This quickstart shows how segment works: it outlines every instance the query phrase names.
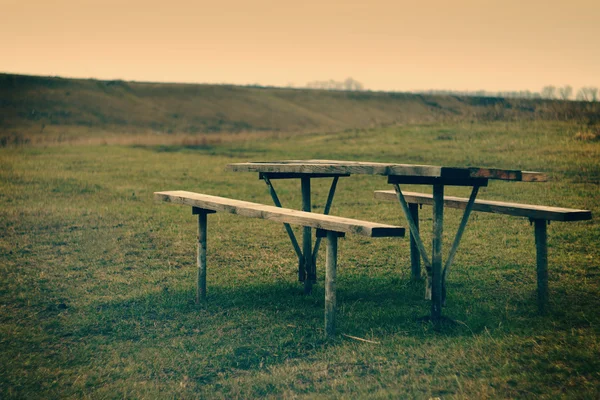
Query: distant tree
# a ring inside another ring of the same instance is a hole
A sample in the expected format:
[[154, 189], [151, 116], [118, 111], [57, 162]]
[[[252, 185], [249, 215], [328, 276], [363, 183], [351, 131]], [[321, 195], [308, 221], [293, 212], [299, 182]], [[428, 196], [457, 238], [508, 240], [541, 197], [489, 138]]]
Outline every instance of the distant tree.
[[313, 81], [306, 84], [306, 87], [314, 89], [337, 90], [355, 91], [359, 91], [364, 90], [364, 86], [359, 82], [350, 77], [343, 81], [336, 81], [332, 79], [325, 81]]
[[548, 85], [543, 88], [541, 92], [541, 97], [547, 99], [551, 99], [555, 98], [556, 88], [556, 87], [552, 85]]
[[531, 92], [532, 91], [527, 90], [525, 91], [521, 91], [520, 93], [520, 97], [527, 99], [531, 99], [533, 96]]
[[594, 102], [598, 100], [598, 88], [594, 87], [582, 87], [578, 92], [576, 98], [577, 100]]
[[362, 84], [359, 82], [350, 77], [348, 77], [344, 82], [344, 89], [350, 91], [360, 91], [364, 89]]
[[560, 98], [564, 100], [568, 100], [571, 96], [573, 90], [571, 86], [570, 85], [566, 85], [563, 87], [558, 89]]

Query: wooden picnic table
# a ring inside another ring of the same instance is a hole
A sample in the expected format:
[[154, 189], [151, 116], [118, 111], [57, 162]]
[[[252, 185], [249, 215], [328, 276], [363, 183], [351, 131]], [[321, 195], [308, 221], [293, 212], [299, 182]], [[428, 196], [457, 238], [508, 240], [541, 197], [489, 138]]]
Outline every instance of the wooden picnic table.
[[[547, 180], [545, 173], [491, 168], [458, 167], [330, 160], [283, 160], [281, 161], [234, 163], [227, 166], [228, 170], [238, 172], [258, 172], [260, 178], [265, 181], [276, 206], [282, 207], [271, 180], [277, 179], [301, 179], [302, 211], [311, 211], [311, 193], [310, 183], [313, 178], [333, 178], [325, 208], [324, 215], [329, 213], [339, 177], [345, 177], [355, 174], [362, 174], [387, 176], [389, 184], [393, 184], [399, 202], [409, 224], [411, 235], [411, 247], [417, 247], [427, 271], [426, 297], [431, 299], [431, 318], [435, 323], [441, 319], [445, 288], [445, 277], [456, 252], [480, 187], [487, 186], [489, 179], [529, 182], [542, 182]], [[431, 185], [433, 189], [433, 247], [430, 259], [419, 235], [418, 222], [413, 217], [414, 213], [409, 206], [399, 186], [402, 184], [414, 184]], [[442, 270], [442, 246], [444, 195], [444, 188], [449, 185], [471, 187], [472, 191], [447, 260]], [[285, 226], [299, 259], [299, 279], [304, 282], [305, 292], [310, 292], [312, 285], [316, 280], [315, 262], [321, 239], [317, 238], [313, 248], [311, 228], [306, 226], [303, 231], [303, 245], [301, 250], [290, 226]]]

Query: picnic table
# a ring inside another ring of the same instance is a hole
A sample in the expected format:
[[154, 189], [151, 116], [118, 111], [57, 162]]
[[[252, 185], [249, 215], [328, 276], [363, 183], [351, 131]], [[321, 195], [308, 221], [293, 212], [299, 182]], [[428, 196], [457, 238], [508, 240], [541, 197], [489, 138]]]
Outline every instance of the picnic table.
[[[489, 179], [512, 181], [535, 182], [547, 181], [546, 175], [539, 172], [501, 169], [466, 167], [462, 168], [424, 165], [327, 160], [284, 160], [280, 161], [235, 163], [227, 165], [228, 170], [236, 172], [257, 172], [267, 185], [272, 198], [277, 208], [282, 206], [272, 182], [277, 179], [300, 179], [303, 211], [311, 212], [311, 178], [333, 178], [324, 210], [324, 215], [329, 213], [339, 178], [357, 174], [377, 175], [386, 176], [389, 184], [394, 186], [397, 198], [410, 227], [411, 237], [411, 248], [416, 247], [422, 259], [427, 271], [426, 297], [431, 298], [431, 320], [440, 321], [442, 314], [442, 306], [445, 295], [445, 278], [457, 250], [474, 204], [480, 187], [487, 186]], [[432, 185], [433, 197], [433, 247], [430, 259], [419, 234], [418, 221], [414, 217], [414, 211], [407, 202], [400, 188], [404, 184]], [[446, 186], [458, 186], [471, 187], [471, 194], [464, 210], [463, 216], [445, 264], [442, 263], [442, 244], [444, 201], [444, 190]], [[304, 282], [304, 291], [309, 293], [316, 278], [315, 262], [321, 238], [317, 238], [313, 247], [311, 227], [303, 227], [303, 241], [301, 249], [290, 226], [284, 225], [299, 259], [299, 279]]]

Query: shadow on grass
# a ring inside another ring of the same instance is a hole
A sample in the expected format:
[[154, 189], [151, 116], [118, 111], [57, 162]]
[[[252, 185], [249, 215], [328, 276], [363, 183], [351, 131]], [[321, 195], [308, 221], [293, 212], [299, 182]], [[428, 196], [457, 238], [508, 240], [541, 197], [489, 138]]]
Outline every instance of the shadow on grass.
[[470, 288], [459, 288], [443, 311], [445, 316], [441, 324], [435, 328], [429, 319], [430, 302], [423, 299], [423, 283], [391, 278], [347, 277], [338, 283], [337, 300], [337, 338], [332, 341], [323, 340], [324, 291], [322, 281], [316, 285], [311, 295], [303, 295], [301, 284], [294, 282], [275, 282], [271, 284], [240, 282], [234, 286], [209, 286], [207, 299], [196, 305], [193, 287], [188, 290], [158, 289], [143, 296], [97, 303], [80, 312], [88, 316], [73, 334], [78, 336], [95, 335], [107, 336], [114, 340], [136, 340], [161, 330], [183, 329], [186, 334], [216, 332], [236, 340], [248, 339], [248, 331], [269, 341], [292, 334], [297, 342], [311, 342], [313, 347], [320, 347], [337, 341], [342, 333], [363, 337], [374, 336], [384, 340], [398, 334], [421, 337], [433, 334], [449, 337], [472, 336], [485, 331], [490, 327], [503, 325], [516, 330], [530, 328], [534, 320], [547, 320], [548, 316], [535, 316], [535, 296], [511, 300], [515, 302], [508, 316], [505, 307], [507, 295], [488, 292], [485, 300], [463, 294]]
[[[484, 287], [479, 294], [472, 291], [473, 287], [452, 286], [456, 290], [444, 312], [447, 318], [437, 330], [426, 317], [429, 313], [429, 303], [423, 299], [423, 283], [391, 277], [346, 276], [338, 282], [337, 337], [327, 341], [323, 334], [323, 313], [324, 297], [322, 281], [316, 286], [312, 295], [304, 296], [299, 282], [280, 281], [266, 284], [238, 282], [231, 286], [209, 285], [208, 300], [196, 305], [193, 285], [178, 288], [162, 287], [141, 295], [95, 303], [81, 309], [64, 305], [48, 311], [49, 322], [45, 327], [53, 342], [69, 348], [74, 355], [69, 365], [87, 365], [91, 352], [100, 360], [111, 359], [115, 354], [138, 368], [189, 376], [199, 385], [214, 384], [238, 370], [254, 371], [283, 364], [291, 360], [322, 360], [333, 347], [343, 349], [349, 343], [358, 346], [378, 346], [348, 338], [344, 334], [379, 342], [382, 347], [364, 348], [367, 355], [372, 351], [387, 354], [396, 346], [417, 346], [446, 338], [464, 338], [468, 344], [471, 337], [498, 336], [512, 337], [507, 343], [516, 343], [515, 352], [532, 335], [541, 336], [572, 323], [582, 323], [583, 319], [575, 314], [576, 308], [566, 305], [556, 312], [546, 316], [535, 316], [535, 295], [515, 297], [516, 292], [507, 294], [507, 286], [497, 292]], [[507, 300], [513, 305], [508, 314], [505, 308]], [[570, 319], [554, 320], [570, 314]]]

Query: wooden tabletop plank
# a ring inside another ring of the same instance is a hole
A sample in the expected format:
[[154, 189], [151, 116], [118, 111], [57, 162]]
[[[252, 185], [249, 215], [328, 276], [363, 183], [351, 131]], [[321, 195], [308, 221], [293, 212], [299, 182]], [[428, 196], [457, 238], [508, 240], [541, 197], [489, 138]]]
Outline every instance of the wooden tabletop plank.
[[185, 191], [165, 191], [153, 193], [156, 201], [185, 205], [210, 210], [275, 221], [285, 223], [300, 225], [330, 231], [356, 234], [371, 237], [403, 237], [406, 230], [402, 227], [372, 222], [301, 211], [227, 198]]
[[492, 168], [460, 167], [446, 167], [427, 165], [367, 162], [333, 160], [321, 160], [311, 159], [309, 160], [285, 160], [266, 162], [251, 162], [228, 164], [227, 169], [231, 171], [243, 172], [280, 173], [313, 174], [362, 174], [392, 176], [428, 177], [447, 179], [457, 179], [480, 178], [532, 182], [541, 182], [547, 180], [546, 174], [537, 172]]
[[[539, 219], [555, 221], [574, 221], [587, 220], [591, 219], [591, 211], [587, 210], [574, 209], [525, 204], [506, 202], [483, 200], [476, 200], [473, 207], [473, 211], [496, 213]], [[406, 192], [402, 191], [408, 203], [415, 203], [429, 205], [433, 205], [433, 195], [425, 193]], [[459, 197], [444, 196], [444, 206], [451, 208], [465, 209], [468, 199]], [[376, 199], [391, 201], [397, 201], [397, 197], [395, 191], [391, 190], [379, 190], [374, 193]]]

